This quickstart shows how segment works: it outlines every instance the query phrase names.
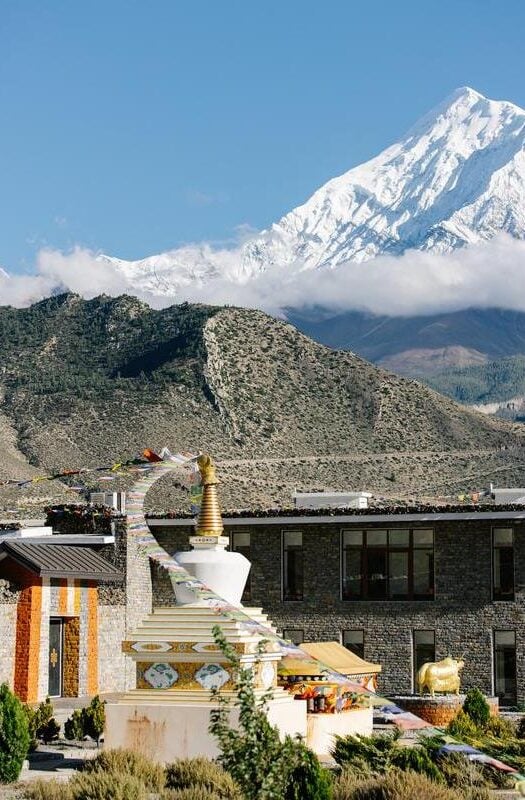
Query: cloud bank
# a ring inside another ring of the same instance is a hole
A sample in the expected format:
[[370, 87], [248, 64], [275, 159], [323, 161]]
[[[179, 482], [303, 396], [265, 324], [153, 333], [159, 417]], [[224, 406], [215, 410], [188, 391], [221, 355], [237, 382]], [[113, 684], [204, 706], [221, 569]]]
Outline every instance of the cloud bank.
[[161, 289], [138, 290], [136, 278], [126, 277], [117, 265], [80, 246], [68, 253], [46, 249], [38, 253], [35, 274], [27, 276], [8, 275], [0, 271], [0, 305], [25, 306], [58, 292], [72, 291], [89, 299], [100, 294], [114, 296], [125, 293], [137, 296], [157, 308], [185, 301], [218, 304], [228, 304], [261, 309], [275, 315], [283, 315], [287, 307], [323, 306], [337, 313], [352, 310], [397, 316], [409, 316], [454, 311], [470, 307], [497, 307], [525, 311], [525, 242], [502, 233], [491, 241], [445, 254], [410, 251], [401, 256], [381, 256], [364, 263], [344, 263], [333, 269], [304, 270], [274, 267], [241, 281], [228, 276], [239, 273], [234, 267], [240, 260], [241, 249], [208, 249], [221, 266], [221, 275], [200, 283], [191, 282], [170, 288], [164, 278]]

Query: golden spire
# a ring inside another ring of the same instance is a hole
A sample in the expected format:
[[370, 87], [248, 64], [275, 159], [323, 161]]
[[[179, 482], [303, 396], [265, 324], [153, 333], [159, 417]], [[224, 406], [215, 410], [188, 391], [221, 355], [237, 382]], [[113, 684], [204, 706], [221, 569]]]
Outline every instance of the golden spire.
[[215, 473], [215, 468], [209, 455], [203, 454], [198, 458], [197, 462], [201, 477], [201, 481], [203, 488], [202, 501], [197, 523], [197, 536], [213, 536], [220, 537], [223, 533], [223, 527], [221, 510], [218, 497], [217, 488], [218, 480]]

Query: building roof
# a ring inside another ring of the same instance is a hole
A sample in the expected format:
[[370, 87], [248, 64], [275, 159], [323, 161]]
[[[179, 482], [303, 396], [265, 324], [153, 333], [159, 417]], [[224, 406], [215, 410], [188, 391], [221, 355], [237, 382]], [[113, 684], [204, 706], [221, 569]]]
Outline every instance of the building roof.
[[324, 663], [336, 672], [349, 676], [354, 675], [361, 675], [373, 673], [377, 673], [381, 671], [381, 665], [368, 662], [358, 656], [336, 641], [330, 641], [326, 642], [305, 642], [300, 645], [301, 649], [305, 650], [310, 656]]
[[15, 561], [41, 577], [60, 578], [72, 578], [104, 582], [109, 581], [118, 581], [122, 579], [122, 575], [110, 562], [103, 558], [95, 551], [85, 546], [64, 545], [41, 543], [33, 543], [17, 540], [9, 540], [0, 543], [0, 560], [6, 557], [10, 557]]
[[[430, 524], [445, 521], [471, 521], [488, 520], [501, 521], [506, 520], [525, 521], [525, 507], [518, 511], [515, 505], [504, 510], [499, 506], [484, 505], [475, 507], [471, 506], [465, 508], [438, 506], [415, 510], [411, 507], [355, 509], [292, 509], [231, 513], [223, 512], [223, 523], [225, 527], [236, 526], [279, 524], [283, 525], [334, 524], [342, 524], [401, 523], [414, 522]], [[147, 518], [148, 526], [189, 527], [193, 525], [193, 517], [185, 514], [177, 515], [166, 514], [156, 516], [149, 514]]]

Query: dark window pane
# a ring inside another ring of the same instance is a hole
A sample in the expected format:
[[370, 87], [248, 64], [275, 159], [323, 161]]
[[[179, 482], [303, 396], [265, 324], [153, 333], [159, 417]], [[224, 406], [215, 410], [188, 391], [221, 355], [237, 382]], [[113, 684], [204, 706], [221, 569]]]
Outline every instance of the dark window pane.
[[343, 585], [343, 599], [360, 599], [362, 592], [362, 587], [361, 564], [362, 554], [361, 550], [348, 550], [343, 553], [344, 562]]
[[343, 633], [343, 645], [352, 652], [359, 656], [360, 658], [364, 658], [364, 634], [363, 630], [345, 630]]
[[514, 597], [514, 562], [513, 529], [494, 529], [493, 534], [493, 596], [495, 600], [512, 600]]
[[370, 530], [366, 532], [366, 543], [367, 547], [373, 546], [377, 546], [386, 547], [387, 543], [387, 530]]
[[429, 529], [421, 529], [415, 530], [413, 532], [414, 547], [426, 547], [433, 546], [434, 543], [433, 538], [433, 530]]
[[409, 530], [389, 530], [389, 547], [408, 547], [409, 543]]
[[298, 531], [286, 531], [283, 535], [283, 596], [285, 600], [303, 600], [303, 577], [304, 559], [302, 543], [302, 532]]
[[365, 558], [366, 560], [366, 570], [368, 593], [368, 598], [374, 600], [387, 598], [387, 553], [385, 550], [367, 549]]
[[515, 631], [494, 631], [494, 662], [495, 684], [495, 691], [500, 700], [506, 704], [516, 704], [516, 652]]
[[346, 547], [354, 546], [355, 547], [362, 547], [363, 541], [363, 531], [343, 531], [343, 546]]
[[414, 683], [417, 692], [417, 673], [423, 664], [435, 661], [435, 634], [433, 630], [417, 630], [413, 632], [414, 670]]
[[433, 575], [434, 571], [433, 567], [434, 551], [429, 549], [419, 549], [413, 551], [413, 596], [417, 599], [426, 598], [433, 595]]
[[299, 645], [304, 642], [304, 630], [300, 629], [283, 629], [283, 638], [290, 641], [294, 644]]
[[408, 598], [409, 589], [408, 566], [408, 552], [398, 552], [394, 551], [389, 553], [389, 596], [393, 599], [404, 599]]

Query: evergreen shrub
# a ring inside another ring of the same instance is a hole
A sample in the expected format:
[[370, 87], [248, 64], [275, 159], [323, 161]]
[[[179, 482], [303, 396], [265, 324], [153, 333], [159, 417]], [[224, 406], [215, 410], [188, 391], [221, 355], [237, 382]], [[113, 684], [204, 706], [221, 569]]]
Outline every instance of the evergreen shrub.
[[0, 782], [5, 783], [16, 781], [19, 776], [30, 745], [30, 738], [28, 720], [22, 703], [11, 691], [6, 683], [0, 685]]
[[239, 788], [229, 773], [224, 770], [221, 766], [208, 759], [201, 757], [197, 758], [179, 759], [166, 766], [165, 774], [166, 785], [169, 789], [184, 790], [194, 787], [198, 787], [217, 795], [225, 800], [242, 800], [242, 796]]
[[463, 706], [463, 711], [469, 716], [476, 726], [482, 729], [486, 728], [490, 718], [490, 708], [482, 692], [476, 688], [468, 690]]
[[303, 744], [298, 744], [297, 747], [303, 749], [303, 755], [302, 762], [292, 771], [285, 795], [285, 800], [326, 800], [330, 800], [332, 793], [332, 782], [330, 772], [321, 765], [316, 754]]
[[83, 772], [88, 773], [120, 775], [129, 775], [138, 779], [151, 791], [160, 791], [166, 786], [165, 772], [161, 765], [155, 763], [141, 754], [131, 750], [121, 749], [109, 749], [101, 751], [94, 759], [86, 760], [83, 767]]

